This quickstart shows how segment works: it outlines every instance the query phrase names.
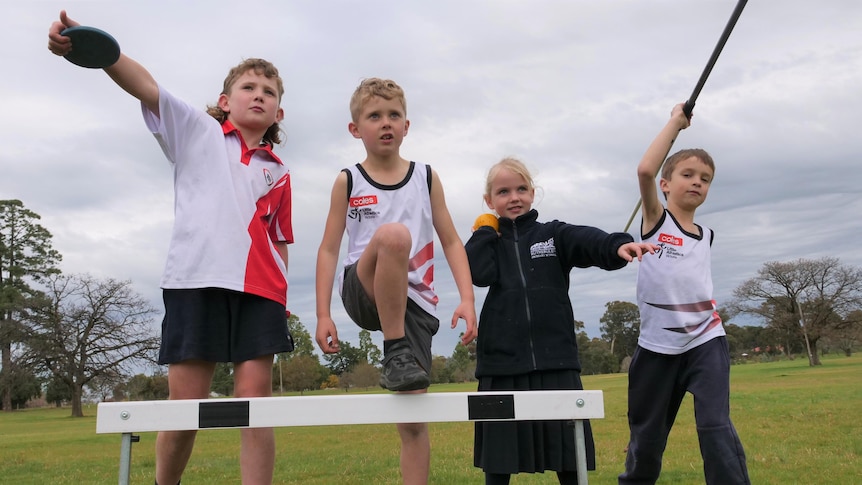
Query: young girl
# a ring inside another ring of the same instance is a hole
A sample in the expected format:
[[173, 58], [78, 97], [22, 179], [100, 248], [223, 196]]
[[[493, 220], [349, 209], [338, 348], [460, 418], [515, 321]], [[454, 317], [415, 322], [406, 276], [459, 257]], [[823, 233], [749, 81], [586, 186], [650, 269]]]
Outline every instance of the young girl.
[[[466, 245], [474, 285], [489, 288], [479, 319], [476, 373], [479, 391], [532, 390], [581, 390], [582, 386], [572, 307], [568, 296], [569, 273], [573, 267], [597, 266], [606, 270], [618, 269], [656, 249], [652, 244], [636, 243], [628, 233], [609, 234], [597, 228], [567, 224], [559, 221], [537, 222], [538, 214], [532, 207], [535, 191], [532, 177], [522, 162], [508, 157], [492, 167], [488, 174], [484, 197], [487, 206], [498, 215], [499, 228], [484, 226], [477, 228]], [[561, 484], [575, 484], [577, 480], [573, 427], [566, 421], [522, 421], [518, 422], [476, 422], [475, 428], [474, 466], [484, 469], [486, 484], [508, 484], [512, 473], [556, 471]], [[590, 423], [585, 423], [588, 469], [595, 470], [595, 453]]]
[[[168, 365], [169, 399], [207, 399], [217, 361], [234, 363], [234, 397], [270, 397], [273, 355], [293, 349], [285, 321], [287, 246], [292, 240], [290, 171], [271, 149], [279, 142], [279, 122], [284, 118], [280, 103], [284, 88], [276, 68], [265, 59], [248, 59], [229, 71], [216, 104], [205, 111], [172, 95], [140, 64], [122, 53], [116, 63], [104, 69], [117, 85], [141, 102], [145, 123], [159, 143], [174, 172], [175, 222], [161, 284], [165, 307], [159, 363]], [[240, 463], [243, 484], [271, 484], [275, 454], [274, 432], [270, 427], [241, 429]], [[178, 484], [192, 452], [196, 430], [160, 432], [156, 441], [156, 482], [165, 485]], [[54, 54], [63, 56], [74, 48], [71, 38], [61, 35], [65, 28], [79, 25], [62, 12], [49, 31], [49, 48]]]

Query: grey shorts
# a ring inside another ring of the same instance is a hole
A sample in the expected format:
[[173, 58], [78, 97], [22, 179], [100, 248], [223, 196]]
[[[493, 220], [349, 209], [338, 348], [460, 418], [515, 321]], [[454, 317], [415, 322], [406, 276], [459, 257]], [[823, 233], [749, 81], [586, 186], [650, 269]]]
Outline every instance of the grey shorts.
[[[431, 348], [432, 338], [437, 332], [439, 328], [439, 320], [418, 306], [415, 302], [408, 298], [405, 316], [405, 334], [417, 360], [426, 372], [430, 372], [432, 359]], [[355, 264], [345, 267], [342, 291], [342, 300], [346, 311], [352, 320], [362, 328], [371, 331], [378, 331], [382, 329], [376, 306], [365, 291], [355, 271]]]

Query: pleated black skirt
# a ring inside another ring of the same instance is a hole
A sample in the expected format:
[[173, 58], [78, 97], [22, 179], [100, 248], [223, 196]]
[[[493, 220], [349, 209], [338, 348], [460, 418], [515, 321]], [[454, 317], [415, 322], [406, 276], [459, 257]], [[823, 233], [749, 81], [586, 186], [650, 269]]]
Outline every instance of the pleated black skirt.
[[[574, 421], [555, 420], [551, 421], [475, 422], [474, 466], [481, 468], [487, 473], [505, 474], [542, 472], [546, 470], [559, 471], [577, 471]], [[479, 379], [478, 391], [547, 390], [583, 390], [579, 372], [572, 370], [554, 371], [538, 371], [523, 375], [483, 377]], [[589, 421], [584, 421], [588, 470], [595, 470], [595, 452], [593, 436]]]

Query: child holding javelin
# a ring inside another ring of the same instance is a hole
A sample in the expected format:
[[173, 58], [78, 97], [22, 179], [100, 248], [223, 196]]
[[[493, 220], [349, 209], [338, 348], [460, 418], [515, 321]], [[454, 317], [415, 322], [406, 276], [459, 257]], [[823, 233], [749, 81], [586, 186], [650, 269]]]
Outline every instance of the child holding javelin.
[[[690, 392], [694, 397], [695, 418], [706, 483], [713, 485], [749, 484], [745, 453], [736, 431], [730, 419], [729, 388], [730, 357], [724, 328], [715, 306], [711, 273], [711, 247], [714, 234], [712, 230], [694, 222], [695, 211], [705, 200], [714, 177], [715, 167], [712, 157], [702, 149], [681, 150], [664, 160], [679, 132], [691, 124], [681, 104], [674, 107], [670, 119], [647, 149], [637, 169], [642, 203], [641, 239], [659, 246], [656, 256], [644, 261], [638, 270], [637, 293], [641, 322], [638, 343], [629, 368], [628, 413], [630, 436], [624, 472], [618, 480], [621, 485], [652, 484], [658, 480], [667, 439], [685, 393]], [[658, 185], [667, 203], [666, 208], [659, 198], [655, 179], [662, 172]]]

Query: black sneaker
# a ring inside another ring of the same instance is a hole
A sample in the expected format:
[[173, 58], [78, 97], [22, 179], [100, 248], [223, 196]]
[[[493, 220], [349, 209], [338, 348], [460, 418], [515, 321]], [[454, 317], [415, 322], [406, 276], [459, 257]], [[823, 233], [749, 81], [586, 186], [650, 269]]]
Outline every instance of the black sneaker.
[[380, 378], [380, 386], [391, 391], [408, 391], [429, 388], [430, 382], [428, 375], [419, 365], [407, 342], [400, 342], [392, 347], [388, 353], [384, 356]]

